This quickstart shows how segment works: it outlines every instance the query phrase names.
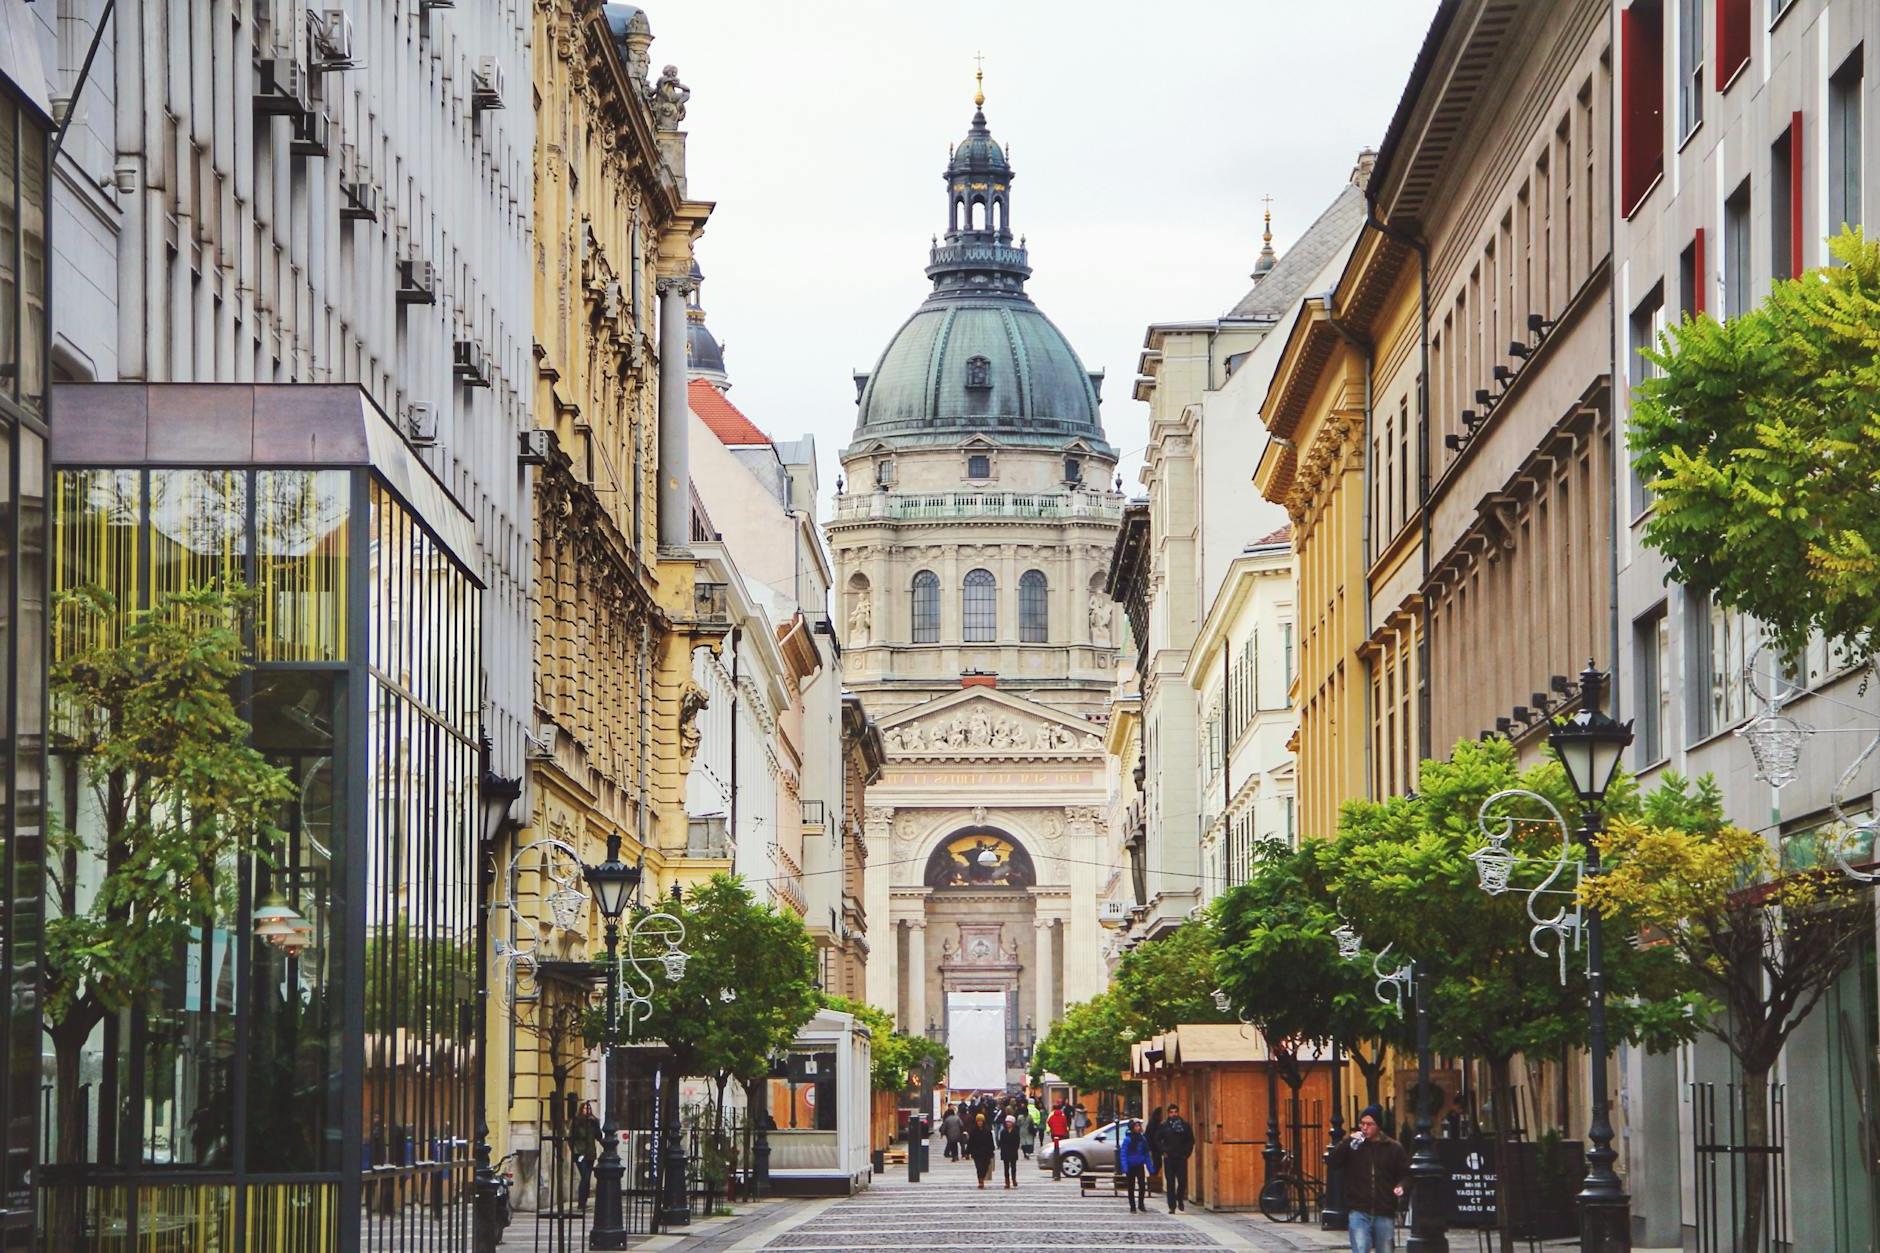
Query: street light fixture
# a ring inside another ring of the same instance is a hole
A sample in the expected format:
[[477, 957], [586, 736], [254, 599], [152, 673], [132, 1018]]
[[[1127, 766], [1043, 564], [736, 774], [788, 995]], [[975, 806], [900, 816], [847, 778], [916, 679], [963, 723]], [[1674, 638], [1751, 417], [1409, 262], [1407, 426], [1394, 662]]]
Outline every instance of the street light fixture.
[[[617, 1010], [619, 995], [619, 921], [630, 893], [642, 879], [639, 866], [627, 866], [621, 859], [619, 833], [609, 834], [606, 859], [597, 866], [584, 867], [584, 878], [604, 922], [607, 953], [607, 981], [603, 1073], [611, 1075], [617, 1028]], [[628, 1247], [628, 1234], [624, 1222], [622, 1189], [625, 1167], [620, 1158], [617, 1101], [606, 1100], [607, 1121], [603, 1133], [603, 1150], [593, 1169], [596, 1181], [595, 1216], [588, 1247], [593, 1250], [620, 1250]]]
[[[1581, 707], [1571, 718], [1550, 728], [1549, 740], [1581, 805], [1577, 833], [1547, 798], [1521, 788], [1491, 795], [1481, 806], [1479, 824], [1488, 842], [1473, 854], [1482, 889], [1493, 896], [1507, 890], [1520, 857], [1506, 845], [1519, 822], [1550, 822], [1560, 832], [1560, 849], [1547, 876], [1528, 892], [1531, 948], [1546, 957], [1541, 941], [1551, 934], [1564, 986], [1568, 950], [1586, 944], [1589, 994], [1590, 1116], [1587, 1135], [1586, 1174], [1578, 1197], [1581, 1253], [1626, 1253], [1631, 1247], [1629, 1200], [1613, 1168], [1616, 1158], [1608, 1088], [1609, 1057], [1602, 916], [1596, 907], [1577, 903], [1562, 905], [1547, 917], [1535, 909], [1544, 895], [1568, 890], [1553, 886], [1570, 873], [1581, 882], [1602, 874], [1599, 842], [1600, 808], [1633, 735], [1631, 723], [1616, 720], [1601, 709], [1606, 677], [1590, 661], [1580, 677]], [[1512, 799], [1545, 810], [1547, 819], [1518, 819], [1498, 807]], [[1573, 858], [1575, 842], [1583, 851], [1583, 861]]]
[[[1629, 1200], [1613, 1168], [1615, 1161], [1608, 1089], [1608, 1046], [1602, 916], [1595, 906], [1584, 908], [1588, 954], [1591, 1109], [1588, 1131], [1587, 1171], [1579, 1196], [1582, 1253], [1620, 1253], [1631, 1248]], [[1633, 739], [1632, 722], [1619, 723], [1601, 710], [1605, 676], [1589, 661], [1581, 676], [1582, 708], [1565, 723], [1556, 726], [1548, 737], [1581, 801], [1579, 840], [1585, 851], [1584, 876], [1597, 877], [1602, 871], [1597, 836], [1600, 820], [1599, 808], [1617, 771], [1621, 755]]]

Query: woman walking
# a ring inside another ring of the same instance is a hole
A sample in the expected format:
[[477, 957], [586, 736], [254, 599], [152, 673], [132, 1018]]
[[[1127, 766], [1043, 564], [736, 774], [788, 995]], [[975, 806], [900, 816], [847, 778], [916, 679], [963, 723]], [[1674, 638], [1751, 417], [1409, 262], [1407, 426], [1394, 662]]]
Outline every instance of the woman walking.
[[1126, 1176], [1131, 1212], [1146, 1212], [1148, 1191], [1147, 1178], [1151, 1154], [1141, 1120], [1131, 1119], [1119, 1147], [1119, 1170]]
[[1021, 1136], [1020, 1148], [1025, 1158], [1029, 1159], [1032, 1155], [1036, 1139], [1037, 1125], [1033, 1109], [1028, 1100], [1021, 1100], [1016, 1110]]
[[958, 1112], [950, 1104], [945, 1110], [941, 1126], [941, 1132], [946, 1141], [945, 1157], [954, 1162], [960, 1160], [961, 1144], [964, 1133], [964, 1125]]
[[1002, 1123], [998, 1135], [998, 1148], [1003, 1167], [1004, 1188], [1014, 1188], [1018, 1187], [1017, 1166], [1021, 1143], [1022, 1134], [1018, 1127], [1016, 1114], [1007, 1114]]
[[968, 1139], [968, 1151], [975, 1164], [978, 1188], [984, 1189], [991, 1174], [991, 1165], [995, 1149], [994, 1135], [986, 1116], [983, 1112], [975, 1115], [974, 1124]]

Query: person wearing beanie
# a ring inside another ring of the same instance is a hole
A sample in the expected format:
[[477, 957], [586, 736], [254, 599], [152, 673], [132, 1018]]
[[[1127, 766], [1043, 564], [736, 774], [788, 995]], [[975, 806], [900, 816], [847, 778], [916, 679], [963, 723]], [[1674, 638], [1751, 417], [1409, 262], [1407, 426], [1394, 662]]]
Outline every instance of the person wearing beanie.
[[1352, 1253], [1394, 1253], [1394, 1224], [1398, 1199], [1403, 1196], [1410, 1174], [1409, 1158], [1401, 1144], [1384, 1134], [1381, 1124], [1382, 1108], [1374, 1104], [1366, 1106], [1359, 1115], [1357, 1133], [1329, 1149], [1326, 1161], [1343, 1167], [1348, 1221], [1347, 1227]]

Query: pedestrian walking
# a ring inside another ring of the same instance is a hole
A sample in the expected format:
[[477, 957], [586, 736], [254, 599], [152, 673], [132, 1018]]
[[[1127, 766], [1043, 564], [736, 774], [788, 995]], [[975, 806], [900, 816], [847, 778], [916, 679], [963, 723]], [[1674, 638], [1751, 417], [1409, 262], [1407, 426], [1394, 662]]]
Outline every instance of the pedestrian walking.
[[1150, 1156], [1150, 1175], [1160, 1175], [1162, 1168], [1162, 1126], [1164, 1119], [1163, 1108], [1157, 1105], [1150, 1112], [1145, 1131], [1145, 1137]]
[[955, 1161], [960, 1160], [961, 1144], [964, 1133], [964, 1125], [960, 1116], [954, 1107], [949, 1105], [945, 1110], [940, 1129], [946, 1141], [945, 1155], [948, 1160]]
[[1189, 1158], [1194, 1150], [1196, 1139], [1193, 1129], [1180, 1114], [1177, 1106], [1171, 1102], [1162, 1125], [1163, 1167], [1164, 1190], [1170, 1213], [1184, 1209], [1187, 1192]]
[[1119, 1169], [1126, 1177], [1131, 1212], [1146, 1212], [1148, 1191], [1147, 1181], [1151, 1152], [1140, 1119], [1131, 1119], [1119, 1147]]
[[1081, 1103], [1077, 1103], [1071, 1106], [1071, 1128], [1074, 1135], [1083, 1136], [1086, 1132], [1090, 1124], [1089, 1114]]
[[1020, 1150], [1022, 1134], [1018, 1127], [1016, 1114], [1007, 1114], [1003, 1120], [998, 1135], [998, 1148], [1003, 1167], [1004, 1188], [1014, 1188], [1018, 1187], [1017, 1164]]
[[984, 1189], [991, 1174], [991, 1165], [995, 1150], [994, 1134], [986, 1116], [983, 1112], [975, 1114], [973, 1127], [968, 1137], [968, 1149], [976, 1168], [978, 1187]]
[[1402, 1198], [1410, 1172], [1409, 1157], [1401, 1144], [1382, 1133], [1380, 1106], [1370, 1104], [1361, 1111], [1356, 1134], [1332, 1147], [1327, 1162], [1343, 1167], [1350, 1248], [1353, 1253], [1394, 1253], [1394, 1220], [1398, 1198]]
[[1060, 1098], [1048, 1119], [1047, 1124], [1053, 1144], [1053, 1161], [1052, 1168], [1054, 1180], [1061, 1178], [1062, 1160], [1061, 1142], [1069, 1135], [1069, 1116], [1066, 1111], [1064, 1101]]
[[570, 1140], [579, 1177], [578, 1188], [578, 1208], [585, 1210], [589, 1194], [593, 1168], [602, 1142], [602, 1127], [596, 1115], [591, 1101], [583, 1101], [571, 1125]]
[[1021, 1151], [1026, 1160], [1031, 1158], [1036, 1140], [1038, 1125], [1034, 1110], [1029, 1101], [1025, 1100], [1017, 1106], [1017, 1116], [1021, 1134]]

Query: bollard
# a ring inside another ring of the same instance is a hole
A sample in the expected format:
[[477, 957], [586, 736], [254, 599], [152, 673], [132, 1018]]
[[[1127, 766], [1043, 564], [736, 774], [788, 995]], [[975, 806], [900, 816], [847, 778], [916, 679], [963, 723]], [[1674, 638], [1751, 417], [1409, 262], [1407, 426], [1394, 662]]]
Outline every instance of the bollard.
[[918, 1138], [920, 1123], [919, 1117], [911, 1116], [907, 1123], [907, 1156], [908, 1178], [910, 1183], [918, 1182], [920, 1178], [921, 1159], [918, 1150]]

